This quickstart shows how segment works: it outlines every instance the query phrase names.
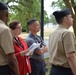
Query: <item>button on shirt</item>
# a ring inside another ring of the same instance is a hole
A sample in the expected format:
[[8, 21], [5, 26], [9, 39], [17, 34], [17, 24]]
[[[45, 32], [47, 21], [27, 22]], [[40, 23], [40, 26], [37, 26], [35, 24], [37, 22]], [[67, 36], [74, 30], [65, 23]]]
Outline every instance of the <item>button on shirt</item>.
[[37, 54], [37, 51], [41, 49], [40, 48], [43, 46], [41, 45], [45, 45], [45, 44], [41, 37], [37, 35], [35, 37], [33, 34], [29, 33], [28, 38], [27, 36], [26, 41], [28, 45], [29, 48], [33, 43], [41, 43], [40, 46], [41, 47], [36, 48], [34, 51], [33, 56], [32, 54], [31, 58], [38, 59], [43, 59], [44, 57], [43, 53], [42, 55]]

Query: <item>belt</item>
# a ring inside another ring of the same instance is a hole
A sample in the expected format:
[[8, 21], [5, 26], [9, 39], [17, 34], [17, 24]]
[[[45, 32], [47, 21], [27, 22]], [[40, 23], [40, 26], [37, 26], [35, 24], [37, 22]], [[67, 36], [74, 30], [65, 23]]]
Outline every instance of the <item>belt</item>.
[[10, 67], [7, 65], [3, 65], [1, 66], [0, 64], [0, 68], [5, 67]]
[[52, 65], [52, 67], [60, 69], [64, 69], [71, 70], [71, 68], [67, 68], [62, 66]]
[[3, 65], [1, 66], [0, 64], [0, 70], [3, 69], [9, 69], [11, 68], [7, 65]]
[[30, 60], [34, 60], [40, 62], [45, 62], [43, 61], [45, 60], [41, 59], [30, 58]]
[[[0, 73], [3, 73], [5, 70], [5, 73], [10, 72], [7, 74], [11, 73], [11, 75], [15, 75], [15, 74], [9, 66], [10, 65], [3, 65], [1, 66], [0, 64]], [[4, 75], [6, 74], [2, 74], [0, 75]]]

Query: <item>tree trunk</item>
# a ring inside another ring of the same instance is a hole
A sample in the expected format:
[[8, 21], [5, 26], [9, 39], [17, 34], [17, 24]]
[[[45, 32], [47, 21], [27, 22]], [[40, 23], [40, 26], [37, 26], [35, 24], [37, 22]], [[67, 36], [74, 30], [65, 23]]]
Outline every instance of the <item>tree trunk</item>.
[[75, 36], [76, 38], [76, 6], [74, 0], [63, 0], [67, 8], [69, 8], [71, 12], [72, 16], [74, 20], [73, 24], [73, 28]]

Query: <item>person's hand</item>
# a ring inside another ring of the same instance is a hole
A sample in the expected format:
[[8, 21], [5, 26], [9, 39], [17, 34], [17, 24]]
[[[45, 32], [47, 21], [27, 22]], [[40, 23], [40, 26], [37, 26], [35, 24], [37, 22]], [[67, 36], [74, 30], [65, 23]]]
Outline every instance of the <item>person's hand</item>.
[[45, 50], [45, 46], [44, 45], [40, 48], [43, 50]]
[[25, 50], [21, 52], [20, 53], [21, 56], [25, 56], [29, 51], [27, 50]]
[[44, 52], [48, 52], [48, 49], [45, 45], [44, 48]]
[[42, 54], [48, 51], [48, 48], [47, 47], [43, 45], [41, 48], [41, 52]]
[[32, 55], [33, 55], [34, 51], [30, 52], [29, 56]]
[[32, 52], [28, 51], [26, 54], [26, 56], [30, 56], [33, 55], [34, 51], [30, 51]]

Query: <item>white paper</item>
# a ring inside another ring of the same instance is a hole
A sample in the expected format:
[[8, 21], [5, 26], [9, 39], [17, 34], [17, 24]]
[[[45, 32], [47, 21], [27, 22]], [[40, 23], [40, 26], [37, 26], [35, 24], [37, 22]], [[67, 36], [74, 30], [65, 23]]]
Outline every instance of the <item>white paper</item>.
[[40, 46], [40, 43], [34, 43], [28, 48], [29, 52], [26, 54], [27, 56], [37, 48]]

